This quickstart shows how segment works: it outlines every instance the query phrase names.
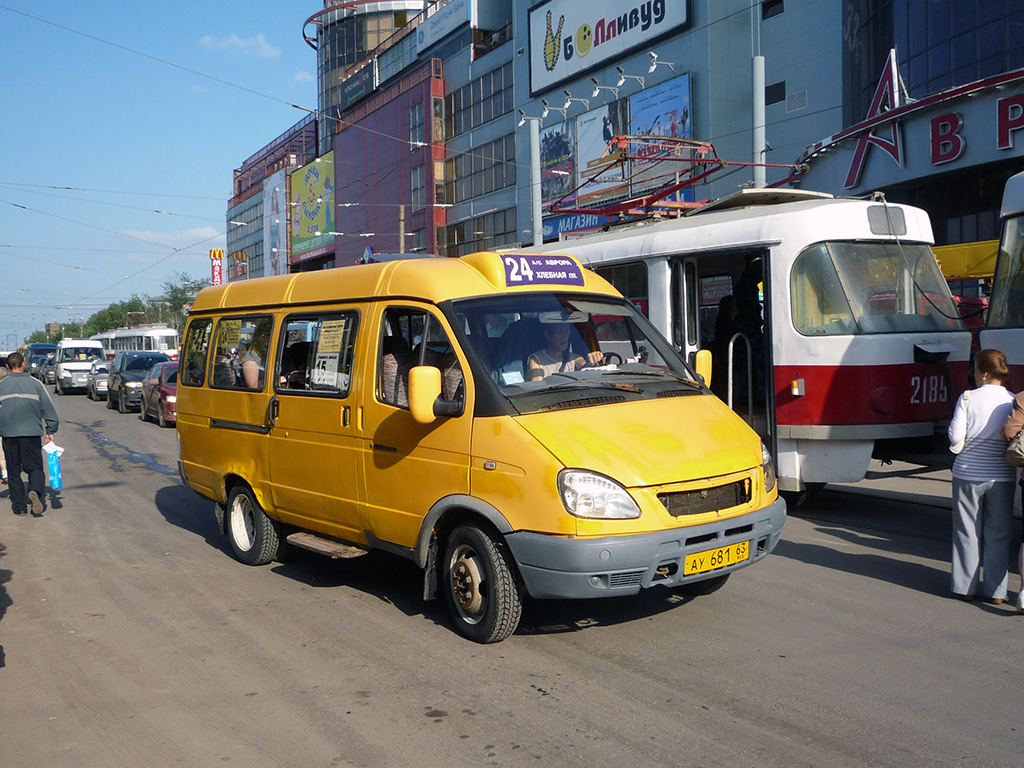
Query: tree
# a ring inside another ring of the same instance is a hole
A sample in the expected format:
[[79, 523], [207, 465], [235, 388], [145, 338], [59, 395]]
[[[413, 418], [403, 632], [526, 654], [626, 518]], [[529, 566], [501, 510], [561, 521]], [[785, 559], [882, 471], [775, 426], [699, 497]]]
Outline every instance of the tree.
[[162, 298], [150, 301], [151, 307], [159, 302], [164, 321], [180, 330], [184, 324], [185, 316], [184, 307], [194, 301], [196, 296], [201, 289], [210, 285], [210, 279], [196, 278], [180, 271], [174, 277], [163, 284], [164, 294]]

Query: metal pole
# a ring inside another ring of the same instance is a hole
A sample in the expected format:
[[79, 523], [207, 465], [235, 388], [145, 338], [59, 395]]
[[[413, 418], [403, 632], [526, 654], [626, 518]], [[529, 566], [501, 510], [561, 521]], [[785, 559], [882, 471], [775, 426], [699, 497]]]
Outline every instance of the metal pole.
[[541, 184], [539, 118], [528, 119], [530, 136], [531, 170], [531, 188], [533, 241], [533, 245], [543, 245], [542, 203]]
[[[753, 56], [753, 63], [753, 163], [763, 164], [765, 160], [765, 61], [763, 56]], [[753, 184], [755, 188], [765, 188], [766, 180], [765, 169], [763, 165], [755, 165], [753, 169]]]

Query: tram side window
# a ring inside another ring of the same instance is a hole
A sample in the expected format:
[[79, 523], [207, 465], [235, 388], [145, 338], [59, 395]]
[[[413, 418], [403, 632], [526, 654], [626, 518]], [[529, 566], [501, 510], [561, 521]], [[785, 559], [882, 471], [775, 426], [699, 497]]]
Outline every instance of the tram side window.
[[191, 323], [185, 343], [184, 354], [184, 373], [179, 377], [184, 386], [200, 386], [204, 383], [212, 324], [212, 320], [196, 320]]
[[793, 321], [797, 330], [804, 335], [832, 335], [857, 333], [858, 329], [840, 280], [827, 248], [823, 243], [804, 250], [797, 258], [791, 274], [791, 297]]
[[278, 391], [291, 393], [302, 392], [315, 392], [341, 396], [348, 395], [353, 363], [358, 315], [352, 312], [319, 316], [291, 316], [284, 322], [280, 347], [277, 384]]
[[649, 289], [647, 271], [647, 265], [641, 262], [603, 267], [597, 267], [595, 271], [610, 283], [645, 316], [648, 316]]

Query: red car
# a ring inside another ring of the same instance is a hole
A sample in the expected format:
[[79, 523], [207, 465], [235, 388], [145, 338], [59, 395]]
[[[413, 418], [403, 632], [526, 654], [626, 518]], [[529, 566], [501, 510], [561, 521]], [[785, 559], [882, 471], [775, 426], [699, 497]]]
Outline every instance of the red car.
[[162, 362], [155, 365], [144, 378], [140, 402], [141, 408], [141, 418], [145, 421], [155, 418], [159, 425], [163, 427], [176, 422], [176, 386], [179, 363], [175, 362]]

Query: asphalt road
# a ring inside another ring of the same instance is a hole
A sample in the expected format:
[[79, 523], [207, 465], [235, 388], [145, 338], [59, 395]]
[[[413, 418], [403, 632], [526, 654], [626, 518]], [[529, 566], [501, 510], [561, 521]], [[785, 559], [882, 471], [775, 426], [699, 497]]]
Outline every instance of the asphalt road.
[[896, 480], [886, 498], [826, 489], [790, 517], [778, 551], [710, 596], [684, 600], [666, 591], [611, 601], [527, 602], [520, 632], [499, 645], [477, 646], [451, 631], [441, 602], [422, 603], [420, 573], [402, 559], [375, 553], [353, 561], [330, 561], [311, 554], [285, 565], [251, 568], [238, 563], [215, 528], [212, 505], [178, 484], [175, 433], [78, 397], [57, 398], [65, 487], [42, 518], [13, 517], [3, 492], [0, 510], [0, 766], [403, 766], [730, 766], [1021, 766], [1024, 753], [1024, 619], [1009, 605], [968, 604], [948, 598], [949, 513], [941, 504], [949, 483], [931, 479], [931, 497], [906, 495], [916, 481]]

